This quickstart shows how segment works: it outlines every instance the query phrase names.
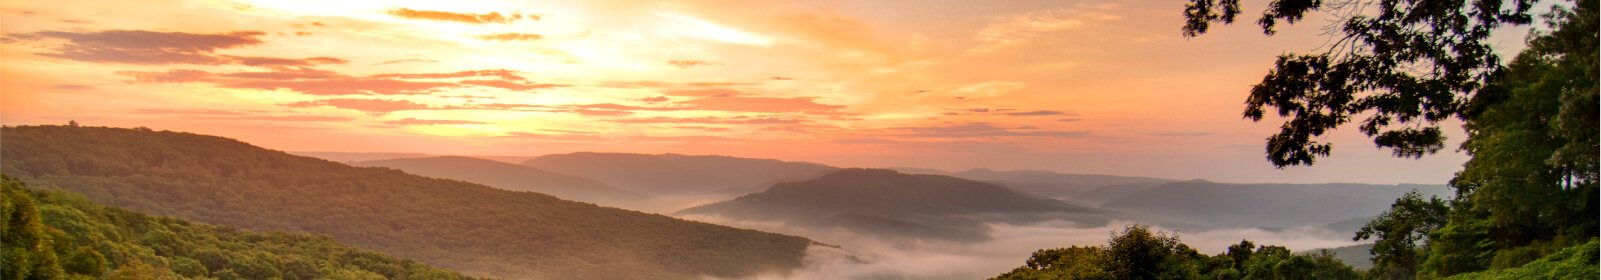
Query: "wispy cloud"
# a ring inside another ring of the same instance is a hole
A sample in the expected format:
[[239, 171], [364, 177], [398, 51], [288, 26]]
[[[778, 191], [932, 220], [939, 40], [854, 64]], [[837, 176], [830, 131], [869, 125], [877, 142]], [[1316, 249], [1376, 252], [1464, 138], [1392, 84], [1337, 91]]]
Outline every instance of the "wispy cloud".
[[109, 30], [96, 32], [41, 31], [7, 36], [8, 42], [62, 40], [66, 41], [45, 47], [53, 52], [35, 53], [38, 55], [85, 62], [151, 65], [180, 64], [215, 65], [235, 63], [233, 59], [211, 55], [217, 50], [262, 44], [262, 40], [255, 38], [267, 34], [260, 31], [243, 31], [213, 34], [203, 34], [179, 32], [161, 32], [138, 30]]
[[386, 121], [385, 124], [396, 125], [448, 125], [471, 124], [487, 124], [489, 123], [475, 121], [461, 120], [451, 120], [429, 119], [405, 118], [405, 119], [393, 121]]
[[489, 41], [505, 42], [512, 41], [533, 41], [542, 39], [545, 37], [539, 34], [521, 33], [498, 33], [494, 34], [482, 35], [472, 37], [480, 40]]
[[397, 7], [384, 11], [385, 14], [407, 19], [453, 22], [472, 24], [484, 24], [491, 23], [510, 24], [515, 21], [524, 19], [537, 20], [541, 18], [539, 15], [533, 15], [525, 16], [520, 13], [515, 12], [508, 15], [503, 15], [498, 12], [493, 12], [480, 14], [470, 13], [460, 13], [440, 11], [418, 10]]

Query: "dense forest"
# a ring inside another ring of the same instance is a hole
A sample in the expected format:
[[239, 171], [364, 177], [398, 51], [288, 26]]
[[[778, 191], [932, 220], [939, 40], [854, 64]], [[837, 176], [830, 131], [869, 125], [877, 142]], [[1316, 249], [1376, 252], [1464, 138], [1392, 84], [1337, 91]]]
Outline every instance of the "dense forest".
[[279, 232], [259, 233], [227, 226], [216, 226], [167, 217], [149, 215], [124, 209], [96, 205], [82, 195], [59, 189], [28, 190], [21, 182], [0, 176], [0, 216], [4, 258], [3, 279], [211, 279], [224, 280], [245, 279], [258, 280], [273, 279], [296, 280], [323, 279], [475, 279], [455, 272], [433, 268], [423, 264], [341, 244], [326, 235], [308, 235]]
[[97, 127], [49, 126], [19, 126], [0, 129], [0, 141], [5, 142], [0, 169], [35, 188], [59, 188], [84, 194], [90, 201], [147, 213], [261, 231], [327, 234], [340, 242], [476, 276], [527, 279], [691, 279], [702, 275], [734, 277], [769, 271], [783, 271], [799, 267], [806, 248], [813, 243], [805, 238], [727, 227], [558, 199], [544, 194], [503, 190], [464, 182], [423, 177], [385, 168], [364, 168], [259, 148], [233, 139], [176, 132]]
[[1019, 268], [991, 279], [1000, 280], [1045, 279], [1073, 280], [1084, 279], [1325, 279], [1356, 279], [1360, 275], [1358, 271], [1343, 263], [1327, 250], [1309, 254], [1294, 254], [1283, 246], [1257, 245], [1247, 240], [1229, 247], [1226, 252], [1211, 256], [1204, 255], [1182, 242], [1176, 234], [1153, 230], [1143, 225], [1128, 225], [1121, 231], [1113, 233], [1106, 246], [1078, 246], [1038, 250]]

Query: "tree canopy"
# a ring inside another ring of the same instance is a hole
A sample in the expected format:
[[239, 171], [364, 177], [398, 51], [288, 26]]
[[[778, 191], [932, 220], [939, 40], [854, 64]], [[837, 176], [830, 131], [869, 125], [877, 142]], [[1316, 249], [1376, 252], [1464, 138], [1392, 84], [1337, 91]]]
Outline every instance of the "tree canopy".
[[[1285, 55], [1247, 98], [1246, 117], [1259, 122], [1269, 106], [1287, 118], [1280, 133], [1268, 138], [1268, 158], [1277, 166], [1312, 164], [1317, 157], [1329, 155], [1330, 145], [1312, 140], [1359, 115], [1367, 115], [1358, 129], [1373, 137], [1377, 146], [1392, 148], [1399, 157], [1418, 157], [1440, 150], [1445, 144], [1437, 123], [1453, 116], [1462, 120], [1468, 136], [1460, 148], [1472, 157], [1450, 182], [1457, 196], [1445, 200], [1409, 195], [1398, 200], [1392, 208], [1358, 232], [1355, 240], [1374, 239], [1375, 267], [1369, 275], [1381, 278], [1443, 277], [1477, 271], [1514, 268], [1572, 246], [1592, 246], [1597, 234], [1598, 136], [1598, 55], [1597, 0], [1580, 0], [1557, 6], [1544, 16], [1545, 27], [1530, 33], [1526, 49], [1505, 65], [1485, 40], [1496, 28], [1533, 23], [1530, 10], [1537, 1], [1409, 1], [1385, 0], [1324, 2], [1317, 0], [1274, 0], [1258, 22], [1270, 36], [1278, 21], [1296, 22], [1312, 11], [1325, 11], [1339, 19], [1337, 42], [1319, 55]], [[1185, 34], [1192, 37], [1206, 32], [1212, 23], [1231, 23], [1239, 13], [1238, 0], [1192, 0], [1186, 10]]]
[[[1310, 13], [1321, 11], [1330, 14], [1338, 33], [1321, 53], [1281, 55], [1270, 72], [1250, 90], [1243, 116], [1254, 121], [1261, 121], [1270, 109], [1286, 119], [1278, 133], [1268, 138], [1266, 147], [1268, 158], [1275, 166], [1312, 165], [1317, 158], [1329, 155], [1333, 145], [1316, 139], [1362, 115], [1359, 130], [1372, 137], [1376, 146], [1392, 149], [1397, 157], [1419, 157], [1436, 152], [1444, 147], [1445, 138], [1437, 123], [1453, 117], [1470, 119], [1465, 110], [1483, 87], [1502, 67], [1492, 44], [1486, 40], [1498, 27], [1531, 24], [1534, 0], [1494, 1], [1465, 1], [1339, 0], [1272, 0], [1257, 22], [1266, 34], [1273, 35], [1280, 21], [1291, 25], [1301, 21]], [[1182, 31], [1190, 38], [1208, 32], [1212, 23], [1231, 24], [1241, 11], [1238, 0], [1191, 0], [1185, 10], [1187, 22]]]

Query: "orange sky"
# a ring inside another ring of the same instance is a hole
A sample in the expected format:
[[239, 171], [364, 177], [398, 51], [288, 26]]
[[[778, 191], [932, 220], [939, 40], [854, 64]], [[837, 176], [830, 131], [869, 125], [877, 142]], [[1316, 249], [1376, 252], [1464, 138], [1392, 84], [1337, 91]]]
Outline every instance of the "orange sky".
[[[0, 121], [7, 125], [80, 123], [98, 126], [138, 126], [224, 136], [286, 151], [409, 152], [478, 155], [535, 155], [581, 151], [706, 154], [812, 161], [840, 166], [1029, 169], [1242, 182], [1301, 182], [1444, 183], [1466, 157], [1446, 153], [1421, 160], [1394, 159], [1349, 128], [1332, 137], [1336, 154], [1315, 166], [1275, 170], [1262, 157], [1262, 139], [1277, 131], [1277, 119], [1254, 124], [1239, 117], [1245, 95], [1279, 53], [1315, 51], [1323, 40], [1315, 20], [1266, 38], [1251, 24], [1227, 27], [1188, 41], [1180, 36], [1182, 1], [837, 1], [368, 1], [9, 1], [0, 6]], [[1500, 45], [1520, 49], [1519, 34]], [[1251, 12], [1263, 4], [1247, 1]]]

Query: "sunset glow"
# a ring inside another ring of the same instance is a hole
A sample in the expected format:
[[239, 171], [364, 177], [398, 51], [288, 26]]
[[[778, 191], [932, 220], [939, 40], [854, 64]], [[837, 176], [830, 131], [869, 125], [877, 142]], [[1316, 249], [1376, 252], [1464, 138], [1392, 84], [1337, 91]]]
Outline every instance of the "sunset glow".
[[[1250, 26], [1220, 29], [1200, 38], [1181, 37], [1183, 1], [706, 1], [275, 1], [181, 0], [123, 1], [75, 0], [71, 1], [4, 1], [0, 15], [1, 120], [7, 125], [83, 123], [92, 126], [146, 127], [223, 136], [278, 150], [526, 156], [583, 151], [708, 154], [818, 162], [837, 166], [1024, 169], [1246, 182], [1444, 183], [1466, 158], [1450, 149], [1422, 160], [1394, 159], [1350, 127], [1333, 137], [1337, 154], [1313, 167], [1275, 169], [1262, 158], [1262, 139], [1278, 130], [1278, 118], [1255, 123], [1240, 118], [1244, 96], [1280, 53], [1316, 51], [1323, 44], [1320, 21], [1297, 25], [1269, 38]], [[1502, 43], [1508, 49], [1522, 46], [1515, 33]], [[1464, 138], [1450, 123], [1454, 143]]]

